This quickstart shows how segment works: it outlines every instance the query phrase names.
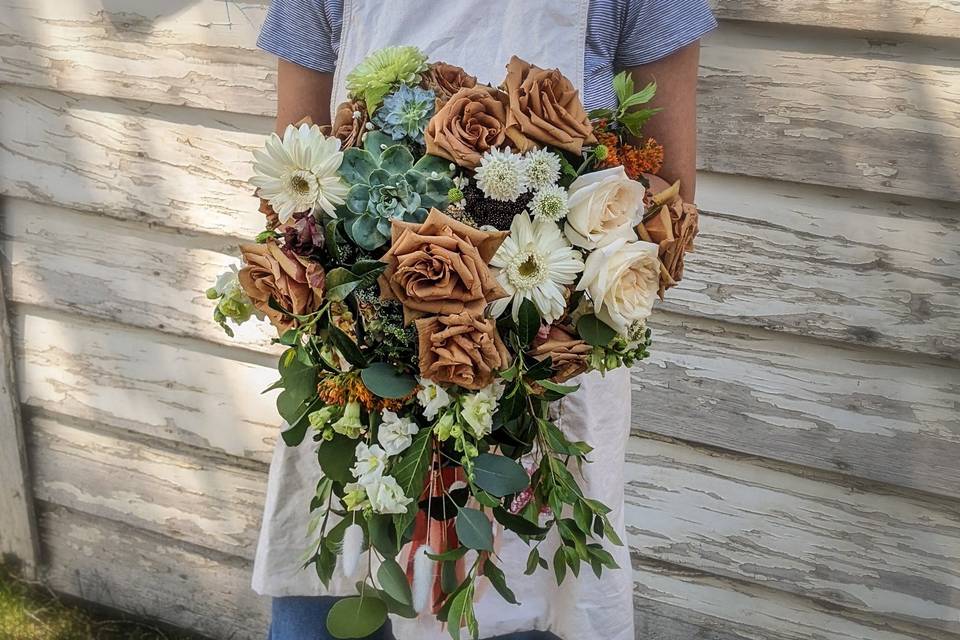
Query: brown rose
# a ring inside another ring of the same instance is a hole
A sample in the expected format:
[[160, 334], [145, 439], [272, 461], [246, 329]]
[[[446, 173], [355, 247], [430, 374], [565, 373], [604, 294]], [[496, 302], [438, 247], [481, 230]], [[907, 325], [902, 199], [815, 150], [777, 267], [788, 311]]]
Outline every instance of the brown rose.
[[479, 166], [482, 154], [492, 148], [502, 146], [506, 140], [505, 127], [507, 112], [507, 97], [496, 89], [484, 85], [471, 88], [464, 88], [454, 93], [430, 120], [425, 133], [426, 150], [428, 154], [435, 155], [448, 159], [461, 166], [472, 168]]
[[474, 88], [477, 83], [477, 78], [469, 74], [461, 67], [443, 62], [438, 62], [431, 65], [422, 76], [421, 87], [434, 91], [441, 104], [446, 102], [462, 88]]
[[269, 302], [271, 297], [283, 308], [299, 316], [315, 312], [323, 303], [325, 280], [325, 273], [319, 264], [303, 260], [279, 247], [274, 240], [261, 244], [245, 244], [240, 247], [245, 266], [240, 269], [238, 276], [239, 283], [256, 308], [265, 314], [281, 335], [296, 324], [296, 320], [270, 307]]
[[555, 374], [551, 380], [558, 383], [564, 382], [588, 369], [588, 359], [592, 351], [592, 347], [584, 341], [576, 338], [566, 329], [557, 325], [551, 325], [545, 336], [538, 335], [533, 344], [531, 355], [539, 361], [550, 356]]
[[649, 174], [644, 174], [650, 184], [645, 201], [646, 212], [642, 222], [637, 228], [637, 232], [641, 239], [658, 244], [661, 269], [659, 296], [663, 298], [665, 291], [681, 281], [684, 269], [684, 253], [694, 250], [694, 239], [698, 232], [699, 212], [694, 204], [684, 202], [679, 195], [679, 181], [670, 186], [660, 177]]
[[363, 101], [352, 100], [341, 103], [337, 109], [331, 131], [334, 136], [341, 140], [341, 149], [361, 146], [361, 138], [366, 130], [365, 128], [368, 121], [368, 114]]
[[495, 372], [507, 366], [510, 360], [509, 354], [499, 335], [494, 321], [472, 311], [465, 311], [460, 313], [419, 319], [415, 322], [418, 333], [420, 373], [422, 377], [440, 383], [453, 383], [470, 390], [477, 390], [487, 386], [493, 382]]
[[575, 154], [580, 154], [583, 144], [596, 142], [590, 121], [576, 90], [570, 81], [556, 69], [540, 69], [513, 55], [507, 67], [507, 76], [503, 86], [509, 97], [509, 108], [507, 116], [507, 135], [520, 151], [525, 151], [538, 143], [559, 148]]
[[405, 324], [426, 314], [453, 314], [469, 309], [481, 314], [487, 303], [507, 295], [497, 283], [487, 265], [509, 232], [502, 231], [482, 231], [455, 220], [435, 209], [431, 209], [426, 220], [421, 224], [393, 220], [391, 249], [380, 259], [388, 264], [379, 281], [382, 298], [399, 300], [403, 304]]

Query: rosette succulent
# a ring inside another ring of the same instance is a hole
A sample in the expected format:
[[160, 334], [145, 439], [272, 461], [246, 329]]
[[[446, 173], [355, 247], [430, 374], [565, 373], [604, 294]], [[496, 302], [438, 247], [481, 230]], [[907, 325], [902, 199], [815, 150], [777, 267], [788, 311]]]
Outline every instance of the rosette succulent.
[[419, 84], [421, 74], [428, 69], [427, 58], [418, 48], [411, 46], [393, 46], [376, 51], [361, 62], [346, 78], [347, 88], [354, 97], [363, 98], [369, 112], [373, 112], [391, 89], [399, 84]]
[[433, 92], [422, 88], [402, 85], [398, 90], [386, 97], [383, 104], [377, 111], [373, 119], [374, 123], [384, 132], [390, 135], [395, 140], [407, 139], [422, 145], [424, 141], [424, 131], [431, 117], [434, 113], [436, 97]]
[[344, 231], [357, 245], [370, 252], [386, 244], [390, 237], [391, 220], [398, 219], [409, 222], [423, 222], [431, 206], [443, 210], [449, 204], [448, 195], [453, 183], [449, 162], [434, 156], [426, 155], [414, 164], [414, 156], [405, 145], [397, 143], [384, 133], [372, 130], [365, 137], [363, 149], [352, 148], [345, 151], [340, 173], [346, 182], [351, 185], [341, 214], [344, 219]]

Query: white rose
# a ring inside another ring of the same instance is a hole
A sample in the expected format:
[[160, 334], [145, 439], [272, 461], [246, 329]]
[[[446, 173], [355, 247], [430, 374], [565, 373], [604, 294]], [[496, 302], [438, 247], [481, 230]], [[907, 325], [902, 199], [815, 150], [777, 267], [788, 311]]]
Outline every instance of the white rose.
[[367, 486], [375, 484], [382, 476], [385, 464], [386, 453], [379, 445], [372, 445], [368, 446], [364, 441], [357, 444], [355, 451], [356, 461], [351, 470], [351, 472], [360, 485]]
[[451, 401], [451, 397], [445, 389], [434, 382], [430, 380], [422, 378], [418, 380], [421, 387], [416, 396], [419, 403], [423, 408], [425, 417], [429, 420], [433, 420], [441, 409], [447, 407]]
[[383, 514], [398, 514], [406, 512], [406, 506], [413, 500], [406, 496], [394, 477], [385, 474], [376, 483], [366, 489], [373, 512]]
[[578, 291], [586, 291], [592, 301], [595, 314], [600, 319], [626, 337], [632, 324], [646, 319], [651, 313], [659, 286], [660, 262], [658, 258], [658, 245], [642, 241], [629, 242], [624, 239], [620, 239], [591, 253], [585, 263], [585, 270], [577, 287]]
[[415, 423], [407, 418], [401, 417], [389, 410], [384, 410], [382, 414], [382, 422], [379, 428], [377, 437], [378, 441], [387, 455], [397, 455], [409, 447], [412, 442], [412, 437], [420, 429]]
[[568, 213], [564, 230], [566, 236], [573, 245], [591, 250], [621, 238], [634, 240], [638, 238], [634, 229], [641, 221], [643, 212], [642, 202], [645, 190], [642, 184], [629, 178], [621, 165], [578, 177], [569, 187]]

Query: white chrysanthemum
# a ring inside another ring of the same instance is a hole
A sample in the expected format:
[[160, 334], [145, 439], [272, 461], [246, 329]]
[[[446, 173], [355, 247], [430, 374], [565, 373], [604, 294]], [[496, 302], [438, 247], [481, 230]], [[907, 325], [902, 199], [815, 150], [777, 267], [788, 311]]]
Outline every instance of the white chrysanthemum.
[[569, 210], [568, 203], [568, 195], [566, 190], [562, 187], [555, 185], [550, 185], [538, 191], [534, 196], [528, 206], [535, 220], [542, 220], [556, 222], [565, 218]]
[[498, 269], [497, 280], [509, 295], [492, 303], [491, 310], [494, 316], [500, 316], [512, 301], [512, 317], [517, 320], [523, 299], [531, 299], [545, 322], [550, 323], [558, 319], [564, 312], [566, 301], [564, 294], [565, 286], [573, 283], [585, 267], [580, 253], [571, 246], [555, 223], [543, 220], [534, 221], [524, 212], [515, 216], [508, 236], [498, 250], [491, 262], [492, 266]]
[[526, 154], [526, 177], [530, 190], [540, 190], [550, 186], [555, 185], [560, 176], [561, 166], [560, 158], [556, 154], [545, 149], [537, 149]]
[[513, 202], [527, 191], [526, 162], [522, 155], [513, 153], [510, 149], [503, 150], [493, 149], [484, 153], [480, 166], [476, 169], [475, 180], [478, 188], [488, 197], [494, 200]]
[[281, 221], [285, 223], [297, 212], [313, 210], [317, 206], [330, 215], [334, 215], [335, 206], [343, 203], [349, 188], [341, 179], [338, 173], [343, 158], [339, 138], [323, 136], [319, 126], [303, 124], [298, 128], [291, 125], [286, 128], [282, 139], [274, 133], [267, 139], [264, 150], [254, 150], [255, 163], [253, 167], [256, 175], [249, 182], [260, 190], [260, 196], [269, 202]]

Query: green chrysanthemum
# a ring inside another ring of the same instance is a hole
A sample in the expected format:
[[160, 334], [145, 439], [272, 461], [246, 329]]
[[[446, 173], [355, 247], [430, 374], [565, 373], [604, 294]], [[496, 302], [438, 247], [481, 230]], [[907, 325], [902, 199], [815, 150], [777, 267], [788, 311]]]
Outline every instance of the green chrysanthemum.
[[378, 50], [362, 61], [347, 77], [347, 88], [353, 96], [363, 98], [369, 112], [373, 112], [390, 90], [397, 84], [419, 84], [419, 75], [428, 69], [427, 57], [415, 46], [393, 46]]

